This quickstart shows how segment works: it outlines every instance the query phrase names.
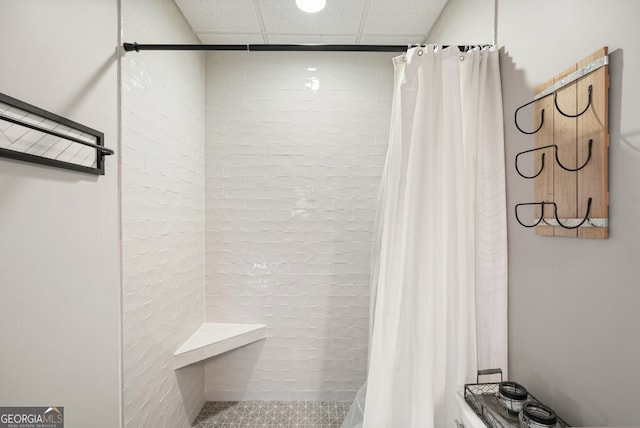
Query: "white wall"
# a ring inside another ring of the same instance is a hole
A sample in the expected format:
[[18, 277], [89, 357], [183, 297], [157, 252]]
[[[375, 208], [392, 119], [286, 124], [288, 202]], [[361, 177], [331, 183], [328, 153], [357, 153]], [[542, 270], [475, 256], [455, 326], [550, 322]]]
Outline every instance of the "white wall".
[[457, 0], [449, 0], [431, 29], [427, 38], [428, 43], [444, 45], [478, 45], [494, 43], [495, 23], [495, 5], [497, 0], [473, 0], [469, 1]]
[[[204, 58], [202, 54], [186, 52], [130, 52], [122, 59], [122, 207], [124, 362], [124, 404], [125, 426], [133, 428], [188, 427], [204, 403], [204, 372], [202, 363], [173, 370], [173, 354], [204, 320]], [[122, 6], [124, 41], [156, 43], [198, 43], [173, 1], [126, 0]]]
[[350, 399], [365, 379], [367, 350], [370, 254], [371, 238], [379, 183], [386, 152], [393, 81], [392, 54], [360, 53], [212, 53], [207, 56], [206, 113], [206, 224], [207, 272], [206, 311], [207, 321], [265, 323], [268, 327], [268, 339], [206, 361], [206, 395], [208, 400], [261, 399], [293, 400]]
[[120, 298], [118, 198], [118, 91], [117, 80], [118, 2], [66, 0], [55, 1], [32, 0], [28, 1], [3, 1], [0, 10], [0, 59], [0, 92], [14, 97], [104, 132], [106, 146], [116, 150], [116, 155], [106, 159], [106, 175], [100, 177], [0, 158], [0, 344], [0, 402], [2, 406], [65, 406], [66, 426], [114, 428], [120, 425]]
[[[533, 196], [533, 183], [518, 176], [513, 165], [514, 155], [533, 146], [533, 138], [519, 133], [513, 124], [513, 114], [516, 108], [533, 97], [534, 88], [604, 46], [609, 46], [611, 83], [610, 94], [610, 238], [606, 240], [587, 240], [541, 237], [517, 224], [512, 213], [509, 219], [510, 295], [510, 375], [551, 406], [573, 426], [627, 426], [637, 424], [636, 394], [640, 379], [636, 366], [640, 358], [640, 342], [637, 338], [640, 319], [637, 303], [640, 299], [639, 277], [640, 229], [640, 131], [637, 119], [640, 115], [640, 84], [637, 77], [640, 73], [640, 60], [636, 46], [640, 36], [637, 18], [640, 14], [640, 5], [637, 1], [569, 0], [560, 2], [549, 0], [534, 2], [504, 0], [498, 2], [498, 44], [503, 47], [501, 59], [506, 140], [508, 208], [511, 214], [516, 203], [530, 200]], [[452, 16], [438, 23], [441, 34], [456, 35], [467, 21]], [[479, 31], [463, 43], [472, 43], [488, 35]], [[533, 117], [529, 117], [523, 126], [533, 128]], [[463, 6], [467, 2], [451, 0]]]
[[[532, 89], [603, 46], [610, 46], [610, 114], [610, 238], [606, 240], [584, 240], [540, 237], [516, 224], [512, 216], [510, 224], [510, 362], [512, 375], [550, 403], [575, 426], [626, 426], [638, 424], [639, 419], [635, 405], [640, 376], [636, 367], [640, 358], [640, 343], [638, 339], [640, 289], [637, 285], [640, 272], [637, 256], [640, 252], [640, 167], [640, 128], [638, 124], [640, 88], [640, 58], [636, 52], [640, 33], [636, 18], [640, 15], [640, 3], [631, 0], [614, 2], [573, 0], [560, 2], [546, 0], [533, 3], [505, 1], [499, 3], [498, 39], [504, 47], [502, 62], [507, 159], [512, 160], [518, 151], [532, 147], [532, 138], [519, 134], [513, 125], [512, 114], [517, 107], [532, 97]], [[509, 208], [533, 195], [531, 183], [516, 176], [514, 166], [509, 166], [508, 197]], [[539, 345], [547, 343], [551, 351], [541, 351]], [[528, 124], [534, 126], [532, 116]]]

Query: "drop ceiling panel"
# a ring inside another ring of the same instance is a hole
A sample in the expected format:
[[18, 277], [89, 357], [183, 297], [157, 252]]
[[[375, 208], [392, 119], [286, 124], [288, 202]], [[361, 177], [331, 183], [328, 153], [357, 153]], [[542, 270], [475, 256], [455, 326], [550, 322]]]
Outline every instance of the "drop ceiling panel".
[[425, 36], [418, 34], [412, 35], [363, 35], [360, 39], [360, 44], [379, 45], [410, 45], [421, 44], [424, 40]]
[[356, 36], [343, 36], [321, 35], [269, 35], [269, 43], [276, 44], [355, 44], [356, 40]]
[[243, 33], [261, 33], [261, 27], [254, 6], [254, 2], [249, 0], [174, 0], [196, 34], [201, 31], [232, 32]]
[[247, 34], [213, 33], [197, 33], [197, 35], [203, 44], [264, 44], [264, 39], [261, 34]]
[[202, 43], [213, 44], [237, 44], [260, 43], [285, 44], [414, 44], [423, 43], [448, 0], [328, 0], [325, 9], [315, 14], [309, 14], [301, 11], [296, 7], [295, 0], [174, 0]]
[[323, 10], [317, 13], [311, 14], [301, 11], [297, 8], [294, 0], [260, 0], [259, 5], [264, 21], [265, 27], [268, 33], [289, 34], [307, 34], [334, 35], [357, 34], [365, 4], [365, 0], [329, 0]]
[[439, 15], [447, 0], [401, 0], [397, 1], [381, 0], [371, 0], [371, 2], [363, 30], [363, 34], [383, 34], [388, 35], [403, 34], [427, 34]]

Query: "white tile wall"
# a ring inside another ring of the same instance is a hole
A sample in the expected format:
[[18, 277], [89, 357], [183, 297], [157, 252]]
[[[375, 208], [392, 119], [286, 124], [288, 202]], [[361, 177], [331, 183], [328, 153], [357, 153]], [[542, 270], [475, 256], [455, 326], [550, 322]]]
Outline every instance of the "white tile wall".
[[206, 58], [206, 321], [264, 323], [268, 326], [268, 339], [206, 361], [206, 398], [210, 400], [253, 399], [350, 399], [365, 379], [367, 350], [370, 249], [377, 194], [387, 146], [393, 79], [392, 54], [368, 53], [210, 53]]
[[[204, 402], [204, 372], [202, 363], [174, 370], [174, 353], [204, 320], [204, 58], [202, 54], [183, 52], [127, 53], [122, 62], [122, 178], [123, 322], [123, 385], [125, 428], [189, 427]], [[128, 41], [158, 41], [166, 39], [176, 43], [195, 43], [195, 38], [172, 2], [131, 0], [123, 3], [124, 33]]]

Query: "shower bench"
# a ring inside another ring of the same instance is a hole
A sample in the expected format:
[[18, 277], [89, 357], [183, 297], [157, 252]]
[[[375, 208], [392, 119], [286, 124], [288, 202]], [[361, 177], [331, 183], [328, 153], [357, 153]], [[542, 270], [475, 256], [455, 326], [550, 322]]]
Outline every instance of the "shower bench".
[[203, 323], [198, 329], [174, 354], [174, 369], [178, 369], [254, 342], [266, 338], [266, 325], [260, 324], [211, 323]]

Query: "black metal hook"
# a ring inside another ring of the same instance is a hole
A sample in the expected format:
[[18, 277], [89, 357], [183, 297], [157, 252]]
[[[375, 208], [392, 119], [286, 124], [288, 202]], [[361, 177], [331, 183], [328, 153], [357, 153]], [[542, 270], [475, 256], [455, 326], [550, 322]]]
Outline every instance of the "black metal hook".
[[559, 220], [557, 212], [558, 212], [557, 205], [555, 202], [547, 202], [546, 204], [553, 205], [554, 209], [554, 216], [556, 221], [558, 225], [566, 229], [574, 229], [578, 228], [584, 224], [589, 218], [590, 211], [592, 200], [589, 196], [587, 204], [587, 209], [585, 215], [580, 223], [574, 226], [569, 226], [565, 225]]
[[524, 178], [531, 179], [536, 177], [540, 175], [544, 169], [545, 163], [545, 153], [542, 154], [541, 162], [541, 166], [538, 172], [531, 176], [527, 176], [520, 171], [518, 165], [518, 159], [520, 155], [549, 148], [554, 148], [555, 159], [558, 165], [564, 170], [570, 172], [576, 172], [586, 167], [590, 160], [592, 155], [593, 140], [591, 138], [588, 143], [588, 154], [587, 158], [583, 164], [575, 169], [566, 167], [560, 160], [558, 154], [558, 146], [555, 144], [540, 147], [528, 150], [518, 153], [515, 157], [515, 167], [518, 174]]
[[[519, 224], [525, 227], [530, 228], [538, 226], [543, 221], [550, 226], [555, 226], [553, 225], [549, 225], [544, 219], [544, 206], [549, 205], [553, 206], [554, 216], [556, 221], [559, 226], [565, 229], [575, 229], [581, 227], [584, 223], [588, 221], [592, 202], [592, 198], [590, 196], [588, 199], [586, 212], [581, 222], [574, 226], [568, 226], [564, 224], [559, 220], [558, 213], [558, 208], [556, 202], [544, 202], [521, 203], [515, 205], [515, 217]], [[518, 212], [518, 208], [521, 206], [530, 206], [533, 205], [537, 205], [541, 206], [541, 210], [540, 217], [534, 224], [530, 225], [525, 224], [519, 219]]]
[[562, 111], [558, 105], [557, 100], [557, 92], [554, 92], [554, 102], [556, 110], [562, 115], [568, 118], [576, 118], [584, 114], [588, 110], [592, 103], [592, 94], [593, 90], [592, 85], [589, 85], [588, 90], [588, 103], [586, 107], [580, 113], [573, 115], [568, 114]]
[[557, 164], [563, 169], [569, 172], [576, 172], [586, 167], [589, 162], [591, 158], [592, 154], [593, 139], [588, 140], [588, 154], [587, 158], [583, 164], [581, 166], [574, 169], [565, 167], [560, 161], [558, 157], [558, 150], [556, 145], [555, 149], [555, 156]]
[[542, 109], [541, 114], [541, 120], [539, 126], [533, 131], [526, 131], [521, 128], [518, 124], [517, 119], [518, 112], [525, 107], [539, 100], [533, 100], [517, 108], [514, 114], [514, 122], [516, 127], [520, 132], [525, 134], [530, 135], [537, 133], [542, 127], [544, 123], [544, 109]]
[[556, 145], [549, 145], [547, 146], [541, 147], [525, 151], [518, 153], [515, 157], [515, 168], [518, 174], [522, 177], [527, 179], [531, 179], [535, 178], [541, 174], [544, 168], [545, 164], [545, 153], [542, 154], [541, 159], [541, 166], [538, 172], [533, 175], [529, 176], [525, 175], [519, 170], [518, 163], [518, 159], [520, 155], [527, 153], [545, 149]]
[[522, 109], [526, 107], [551, 95], [555, 96], [554, 97], [554, 103], [555, 107], [560, 114], [566, 117], [571, 118], [576, 118], [584, 114], [588, 110], [592, 103], [592, 95], [593, 89], [592, 85], [589, 85], [588, 90], [588, 103], [586, 107], [579, 113], [575, 115], [568, 114], [562, 111], [558, 105], [557, 99], [558, 91], [554, 91], [547, 94], [541, 97], [527, 103], [519, 107], [515, 110], [514, 117], [514, 123], [516, 127], [520, 132], [525, 134], [530, 135], [537, 133], [542, 127], [544, 123], [544, 109], [541, 110], [541, 118], [539, 126], [535, 130], [531, 131], [526, 131], [522, 129], [519, 125], [517, 121], [518, 112]]
[[[533, 202], [529, 203], [520, 203], [515, 205], [515, 216], [518, 223], [524, 227], [531, 228], [538, 226], [543, 220], [544, 216], [544, 206], [547, 202]], [[530, 206], [533, 205], [537, 205], [541, 206], [541, 211], [540, 218], [534, 224], [530, 225], [525, 224], [519, 219], [518, 212], [518, 208], [521, 206]]]

